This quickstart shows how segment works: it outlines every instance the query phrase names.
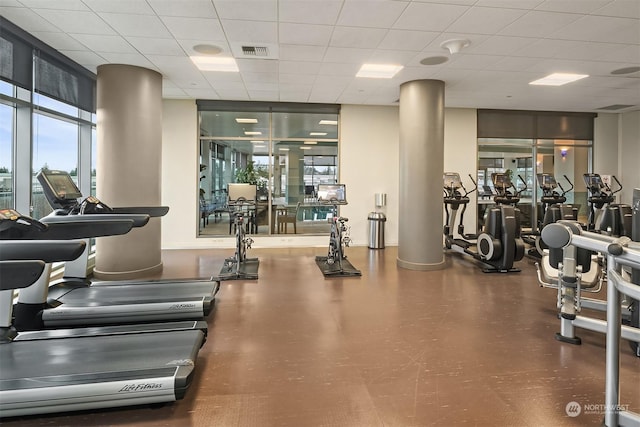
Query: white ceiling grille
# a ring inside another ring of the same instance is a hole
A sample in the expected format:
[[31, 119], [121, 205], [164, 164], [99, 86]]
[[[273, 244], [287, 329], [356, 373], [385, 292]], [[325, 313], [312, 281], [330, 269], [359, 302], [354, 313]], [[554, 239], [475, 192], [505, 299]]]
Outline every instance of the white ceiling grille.
[[245, 56], [268, 57], [269, 55], [269, 49], [265, 46], [246, 46], [242, 45], [242, 51]]
[[252, 59], [269, 60], [278, 59], [279, 55], [278, 44], [263, 43], [257, 42], [256, 43], [250, 42], [240, 42], [238, 43], [231, 43], [230, 46], [234, 57], [238, 59]]

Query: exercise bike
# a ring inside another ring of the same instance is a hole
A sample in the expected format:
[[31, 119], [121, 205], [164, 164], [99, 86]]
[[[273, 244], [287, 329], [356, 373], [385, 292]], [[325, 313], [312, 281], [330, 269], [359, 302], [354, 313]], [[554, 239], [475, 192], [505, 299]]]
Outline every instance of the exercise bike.
[[[467, 191], [462, 184], [459, 173], [446, 172], [443, 176], [444, 203], [446, 216], [446, 225], [444, 226], [445, 248], [469, 255], [484, 265], [483, 272], [488, 273], [498, 272], [502, 273], [517, 272], [521, 270], [514, 267], [514, 262], [522, 259], [524, 255], [524, 244], [520, 236], [520, 227], [519, 210], [513, 206], [498, 201], [507, 199], [506, 191], [499, 192], [494, 199], [496, 205], [487, 211], [484, 228], [482, 232], [478, 235], [465, 234], [462, 219], [467, 206], [470, 201], [469, 195], [478, 189], [475, 180], [470, 176], [474, 186], [473, 190]], [[494, 180], [494, 188], [502, 187], [507, 188], [507, 176], [502, 174]], [[454, 237], [453, 230], [455, 226], [456, 216], [461, 205], [462, 207], [458, 229], [459, 238]], [[519, 200], [519, 194], [509, 193], [509, 200]], [[505, 181], [497, 184], [496, 179]], [[512, 184], [509, 179], [508, 186]]]
[[235, 228], [235, 236], [236, 246], [234, 255], [225, 259], [223, 266], [218, 276], [219, 280], [238, 280], [245, 279], [249, 280], [258, 279], [259, 258], [247, 258], [247, 251], [253, 243], [253, 239], [246, 234], [245, 214], [243, 210], [243, 206], [253, 206], [252, 202], [248, 201], [243, 197], [239, 197], [234, 201], [229, 203], [229, 206], [237, 209], [230, 213], [233, 217], [233, 225]]
[[361, 276], [361, 271], [356, 269], [348, 260], [343, 249], [351, 244], [350, 229], [346, 224], [349, 219], [338, 215], [338, 205], [346, 205], [346, 191], [344, 185], [340, 184], [327, 185], [321, 184], [318, 187], [318, 203], [331, 206], [331, 213], [328, 217], [328, 222], [330, 225], [330, 236], [327, 257], [320, 256], [316, 257], [316, 263], [319, 267], [325, 276]]

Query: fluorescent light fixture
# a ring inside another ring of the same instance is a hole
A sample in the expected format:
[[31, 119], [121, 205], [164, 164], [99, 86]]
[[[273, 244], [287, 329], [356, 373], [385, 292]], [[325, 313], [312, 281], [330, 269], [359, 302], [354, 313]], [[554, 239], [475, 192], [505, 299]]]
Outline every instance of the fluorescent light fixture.
[[317, 141], [304, 141], [304, 144], [307, 145], [316, 145], [317, 143]]
[[260, 140], [252, 140], [249, 142], [256, 144], [262, 144], [266, 141]]
[[204, 71], [238, 72], [239, 70], [235, 60], [233, 57], [222, 57], [200, 56], [190, 56], [190, 58], [198, 68], [199, 70]]
[[258, 120], [254, 118], [235, 118], [235, 121], [238, 123], [251, 123], [253, 124], [258, 123]]
[[280, 151], [289, 151], [289, 148], [279, 148]]
[[584, 74], [560, 73], [553, 73], [545, 77], [528, 83], [531, 85], [540, 85], [555, 86], [559, 86], [579, 80], [589, 76]]
[[244, 134], [247, 135], [262, 135], [262, 132], [258, 131], [244, 131]]
[[261, 145], [257, 144], [259, 145], [254, 145], [254, 148], [264, 148], [267, 146], [263, 145]]
[[356, 75], [356, 77], [377, 78], [391, 78], [404, 67], [400, 65], [382, 64], [363, 64], [362, 66]]
[[313, 147], [308, 147], [302, 146], [298, 148], [301, 148], [299, 149], [305, 150], [309, 150]]
[[337, 120], [320, 120], [319, 123], [321, 125], [336, 125], [338, 124]]
[[325, 132], [310, 132], [309, 136], [325, 136], [329, 133]]

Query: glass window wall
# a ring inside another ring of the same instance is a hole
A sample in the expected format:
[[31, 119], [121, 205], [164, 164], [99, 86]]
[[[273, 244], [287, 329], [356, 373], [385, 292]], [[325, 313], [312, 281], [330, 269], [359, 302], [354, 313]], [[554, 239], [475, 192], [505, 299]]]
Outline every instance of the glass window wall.
[[228, 204], [227, 187], [229, 183], [247, 183], [256, 185], [255, 208], [251, 214], [251, 220], [255, 226], [249, 231], [264, 235], [287, 233], [306, 234], [323, 234], [329, 231], [327, 218], [330, 208], [318, 204], [315, 198], [318, 184], [338, 182], [338, 113], [330, 113], [263, 111], [258, 112], [200, 111], [200, 173], [198, 186], [199, 196], [199, 236], [230, 235], [233, 230]]

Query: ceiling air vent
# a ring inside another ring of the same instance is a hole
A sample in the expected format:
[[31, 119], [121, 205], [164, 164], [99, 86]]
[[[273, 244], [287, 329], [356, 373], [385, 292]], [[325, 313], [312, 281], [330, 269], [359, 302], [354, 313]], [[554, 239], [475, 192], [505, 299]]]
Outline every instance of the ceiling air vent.
[[264, 57], [268, 57], [269, 55], [269, 51], [267, 47], [265, 46], [244, 46], [243, 44], [242, 49], [243, 55], [247, 56]]
[[617, 104], [607, 106], [598, 108], [598, 110], [601, 110], [614, 111], [628, 108], [633, 107], [633, 105]]

